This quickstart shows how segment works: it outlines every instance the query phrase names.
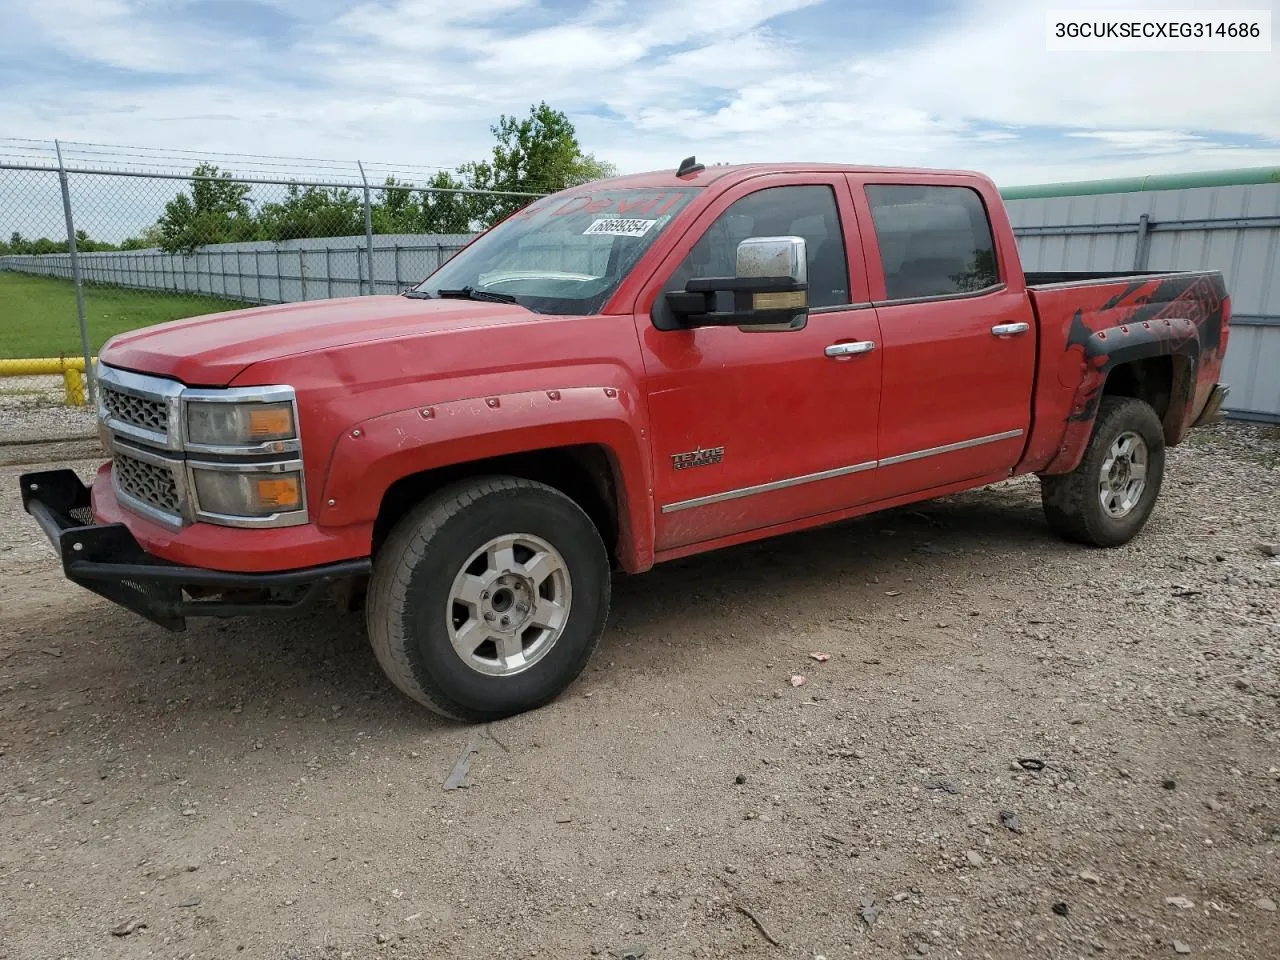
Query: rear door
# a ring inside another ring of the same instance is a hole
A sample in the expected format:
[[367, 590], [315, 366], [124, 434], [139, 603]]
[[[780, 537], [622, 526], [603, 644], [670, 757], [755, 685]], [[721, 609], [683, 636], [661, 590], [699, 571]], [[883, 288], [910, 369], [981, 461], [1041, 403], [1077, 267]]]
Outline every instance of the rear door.
[[1012, 470], [1020, 456], [1029, 430], [1037, 331], [1004, 210], [988, 183], [979, 177], [965, 185], [950, 177], [930, 181], [903, 175], [849, 175], [867, 253], [869, 282], [881, 329], [883, 360], [879, 439], [878, 498], [891, 497]]
[[[655, 273], [638, 299], [635, 319], [642, 344], [655, 466], [654, 493], [658, 509], [656, 546], [660, 552], [824, 513], [873, 498], [881, 365], [875, 310], [871, 309], [855, 214], [846, 182], [841, 174], [785, 174], [754, 178], [729, 189], [706, 209]], [[683, 289], [689, 278], [734, 275], [737, 243], [750, 236], [802, 235], [807, 245], [810, 313], [802, 329], [712, 327], [663, 329], [666, 291]]]

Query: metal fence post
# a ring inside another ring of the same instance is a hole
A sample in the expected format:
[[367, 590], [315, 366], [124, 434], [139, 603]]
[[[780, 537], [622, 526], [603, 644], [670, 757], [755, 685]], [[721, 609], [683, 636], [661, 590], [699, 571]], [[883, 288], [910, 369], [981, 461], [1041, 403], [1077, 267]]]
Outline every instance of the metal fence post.
[[76, 237], [67, 176], [59, 141], [55, 140], [61, 190], [65, 218], [68, 247], [76, 296], [80, 339], [82, 348], [90, 405], [96, 407], [96, 378], [92, 366], [91, 348], [87, 330], [86, 309], [79, 265]]
[[357, 160], [357, 164], [363, 184], [365, 232], [368, 267], [369, 295], [377, 294], [374, 279], [374, 260], [373, 237], [371, 210], [371, 196], [368, 181], [361, 161]]
[[1141, 271], [1145, 272], [1148, 268], [1151, 222], [1148, 214], [1144, 213], [1139, 218], [1137, 229], [1137, 236], [1134, 262], [1133, 267], [1134, 271]]

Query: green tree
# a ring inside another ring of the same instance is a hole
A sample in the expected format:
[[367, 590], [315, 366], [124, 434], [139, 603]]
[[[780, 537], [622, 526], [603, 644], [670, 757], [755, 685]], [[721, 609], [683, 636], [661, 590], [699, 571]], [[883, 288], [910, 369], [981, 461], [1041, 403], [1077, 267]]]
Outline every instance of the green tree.
[[29, 239], [25, 238], [17, 231], [13, 231], [7, 246], [9, 253], [20, 255], [30, 255], [51, 253], [66, 252], [66, 244], [64, 240], [61, 244], [47, 238]]
[[373, 205], [371, 213], [374, 232], [381, 234], [408, 233], [463, 233], [471, 231], [474, 214], [470, 195], [454, 192], [465, 188], [465, 183], [447, 171], [438, 171], [423, 188], [389, 176], [385, 181], [379, 201]]
[[295, 183], [288, 185], [287, 198], [283, 202], [263, 204], [256, 227], [259, 238], [278, 241], [301, 238], [350, 236], [364, 233], [363, 204], [357, 195], [345, 188], [302, 187]]
[[163, 236], [158, 224], [149, 227], [138, 236], [128, 238], [120, 243], [120, 249], [126, 251], [161, 248], [163, 244]]
[[159, 229], [161, 246], [166, 252], [191, 254], [198, 246], [255, 239], [256, 225], [248, 200], [251, 186], [232, 181], [230, 172], [220, 172], [216, 165], [201, 163], [193, 169], [189, 193], [180, 193], [167, 203], [163, 214], [156, 225]]
[[471, 232], [476, 211], [470, 195], [454, 192], [466, 188], [465, 182], [453, 176], [447, 171], [438, 171], [428, 182], [428, 189], [421, 194], [423, 232], [449, 234]]
[[[530, 108], [529, 116], [523, 119], [503, 115], [491, 129], [496, 140], [491, 159], [465, 164], [460, 170], [470, 187], [475, 189], [529, 193], [548, 193], [617, 174], [615, 166], [582, 151], [573, 124], [563, 112], [551, 108], [544, 101]], [[476, 218], [489, 226], [530, 203], [530, 197], [477, 197], [474, 201]]]
[[92, 240], [83, 229], [76, 230], [77, 248], [78, 252], [108, 252], [120, 249], [119, 247], [111, 243], [103, 241]]
[[421, 215], [420, 203], [413, 184], [398, 180], [393, 176], [388, 176], [384, 183], [380, 200], [373, 205], [371, 212], [373, 231], [379, 234], [413, 233], [417, 231]]
[[[68, 253], [68, 245], [64, 239], [55, 240], [44, 237], [36, 239], [26, 239], [17, 231], [13, 231], [7, 243], [0, 241], [0, 254], [32, 255], [37, 254]], [[83, 229], [76, 231], [78, 252], [114, 251], [120, 248], [108, 242], [92, 240]]]
[[[616, 167], [582, 150], [574, 127], [565, 114], [540, 102], [523, 118], [503, 115], [491, 129], [495, 139], [490, 158], [462, 165], [456, 172], [441, 170], [422, 185], [388, 178], [370, 212], [376, 233], [463, 233], [494, 224], [527, 205], [533, 197], [504, 197], [463, 192], [464, 188], [541, 195], [617, 174]], [[255, 215], [249, 200], [251, 186], [237, 182], [213, 164], [201, 163], [193, 169], [189, 189], [170, 199], [158, 221], [139, 236], [124, 240], [122, 249], [156, 248], [189, 254], [202, 245], [257, 239], [277, 241], [313, 237], [358, 236], [364, 233], [364, 214], [361, 196], [347, 188], [325, 188], [290, 184], [284, 200], [263, 205]], [[33, 244], [15, 235], [8, 246], [13, 250], [15, 241]]]

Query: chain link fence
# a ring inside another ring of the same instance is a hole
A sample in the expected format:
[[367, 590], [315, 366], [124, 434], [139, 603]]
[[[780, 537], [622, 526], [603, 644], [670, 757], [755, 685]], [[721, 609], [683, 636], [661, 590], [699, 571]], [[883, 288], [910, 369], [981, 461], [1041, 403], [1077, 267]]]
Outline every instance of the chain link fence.
[[[48, 372], [51, 363], [89, 371], [88, 396], [92, 400], [91, 359], [106, 340], [117, 333], [165, 321], [249, 306], [400, 292], [433, 272], [494, 218], [525, 205], [540, 194], [442, 188], [365, 169], [325, 166], [321, 177], [281, 176], [271, 170], [234, 174], [206, 162], [194, 162], [189, 172], [105, 167], [91, 149], [64, 153], [56, 145], [48, 156], [31, 149], [16, 157], [0, 152], [0, 377]], [[67, 401], [74, 399], [67, 373]]]

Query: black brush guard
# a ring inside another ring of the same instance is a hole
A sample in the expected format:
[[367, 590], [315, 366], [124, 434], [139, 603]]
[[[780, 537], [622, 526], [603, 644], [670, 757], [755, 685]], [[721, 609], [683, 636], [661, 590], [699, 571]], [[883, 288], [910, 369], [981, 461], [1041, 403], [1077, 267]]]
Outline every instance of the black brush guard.
[[177, 565], [146, 553], [123, 523], [95, 524], [92, 516], [90, 492], [71, 469], [23, 474], [20, 478], [23, 508], [36, 520], [60, 556], [66, 578], [169, 629], [184, 630], [186, 616], [249, 616], [296, 613], [315, 603], [334, 582], [368, 576], [372, 562], [366, 558], [293, 571], [266, 573], [233, 573]]

